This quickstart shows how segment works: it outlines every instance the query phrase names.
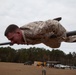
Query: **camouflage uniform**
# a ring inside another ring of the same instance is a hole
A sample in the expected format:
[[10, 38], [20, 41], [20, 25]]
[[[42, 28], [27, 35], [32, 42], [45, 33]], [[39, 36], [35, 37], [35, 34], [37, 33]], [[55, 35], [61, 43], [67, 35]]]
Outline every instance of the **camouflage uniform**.
[[57, 48], [60, 47], [61, 42], [64, 41], [65, 41], [66, 37], [66, 30], [58, 21], [54, 20], [49, 20], [45, 21], [40, 21], [32, 22], [28, 24], [21, 27], [20, 27], [22, 31], [24, 40], [25, 40], [25, 43], [29, 45], [30, 44], [34, 45], [35, 44], [43, 43], [48, 46], [53, 48]]

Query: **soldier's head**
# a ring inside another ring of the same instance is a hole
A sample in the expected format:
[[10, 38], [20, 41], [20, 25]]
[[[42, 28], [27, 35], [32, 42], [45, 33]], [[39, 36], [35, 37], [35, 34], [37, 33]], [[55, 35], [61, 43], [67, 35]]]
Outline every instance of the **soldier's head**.
[[22, 32], [18, 26], [14, 24], [10, 24], [6, 29], [4, 33], [4, 34], [8, 39], [9, 40], [14, 44], [14, 43], [18, 44], [22, 44], [23, 40]]

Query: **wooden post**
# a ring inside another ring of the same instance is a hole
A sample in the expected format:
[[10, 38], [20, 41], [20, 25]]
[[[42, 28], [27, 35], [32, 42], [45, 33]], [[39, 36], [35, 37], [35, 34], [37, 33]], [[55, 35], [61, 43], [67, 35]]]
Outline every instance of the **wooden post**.
[[43, 66], [42, 73], [42, 75], [46, 75], [46, 70]]

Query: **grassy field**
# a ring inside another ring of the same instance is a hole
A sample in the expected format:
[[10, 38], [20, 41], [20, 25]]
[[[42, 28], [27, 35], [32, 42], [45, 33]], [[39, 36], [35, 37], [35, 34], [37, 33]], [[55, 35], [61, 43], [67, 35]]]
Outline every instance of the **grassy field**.
[[[0, 75], [42, 75], [42, 69], [44, 68], [40, 67], [34, 66], [32, 64], [32, 66], [21, 64], [23, 63], [8, 63], [0, 62]], [[45, 67], [46, 69], [46, 75], [76, 75], [76, 69], [71, 69], [73, 70], [67, 69], [59, 69], [49, 68]]]

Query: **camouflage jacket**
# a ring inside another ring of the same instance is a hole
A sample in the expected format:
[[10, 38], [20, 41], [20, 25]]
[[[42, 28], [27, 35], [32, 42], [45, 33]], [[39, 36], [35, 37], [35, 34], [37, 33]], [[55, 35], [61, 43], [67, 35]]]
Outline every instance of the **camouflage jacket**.
[[54, 20], [49, 20], [45, 21], [40, 21], [32, 22], [21, 27], [20, 28], [22, 31], [25, 42], [25, 44], [29, 44], [27, 45], [32, 44], [32, 45], [42, 43], [48, 46], [53, 48], [57, 48], [60, 47], [61, 42], [65, 40], [66, 38], [66, 30], [58, 21]]

